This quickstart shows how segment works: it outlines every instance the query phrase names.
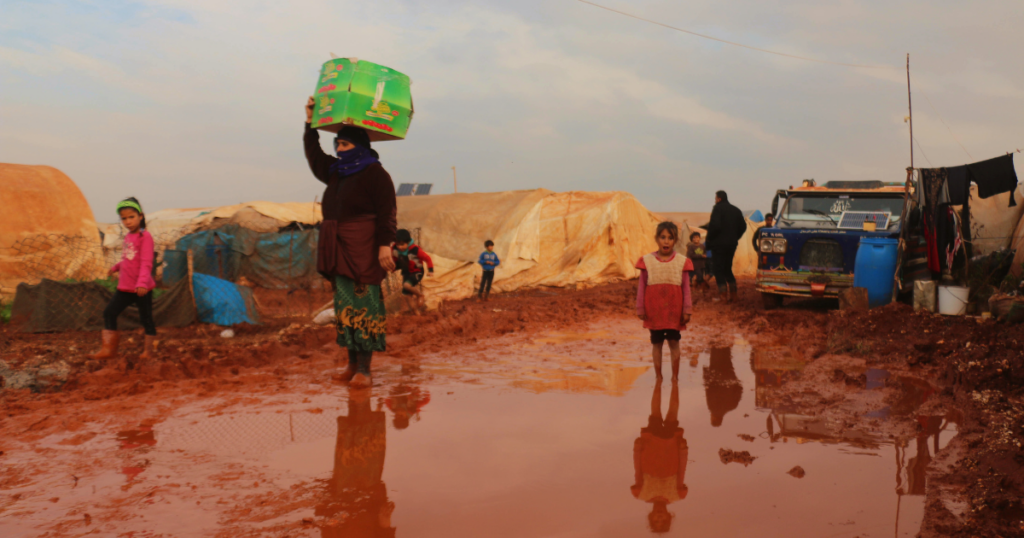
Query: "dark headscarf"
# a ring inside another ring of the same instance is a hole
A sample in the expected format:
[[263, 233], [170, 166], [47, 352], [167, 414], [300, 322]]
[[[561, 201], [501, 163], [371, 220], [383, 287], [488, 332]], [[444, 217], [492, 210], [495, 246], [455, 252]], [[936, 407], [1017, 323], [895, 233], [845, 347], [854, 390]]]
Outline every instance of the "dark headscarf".
[[345, 140], [356, 147], [348, 151], [337, 152], [338, 160], [331, 167], [331, 171], [342, 177], [358, 173], [375, 163], [379, 163], [379, 154], [371, 148], [368, 133], [363, 129], [351, 126], [344, 126], [338, 132], [335, 139], [335, 149], [339, 140]]

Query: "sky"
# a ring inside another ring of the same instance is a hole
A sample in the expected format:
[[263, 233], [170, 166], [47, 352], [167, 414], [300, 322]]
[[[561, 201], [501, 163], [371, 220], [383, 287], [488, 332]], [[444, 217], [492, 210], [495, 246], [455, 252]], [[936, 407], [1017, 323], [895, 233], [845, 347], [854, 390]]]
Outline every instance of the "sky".
[[147, 210], [225, 205], [255, 200], [313, 201], [324, 188], [310, 175], [301, 146], [304, 101], [315, 89], [319, 67], [332, 55], [363, 58], [409, 74], [416, 110], [407, 140], [374, 144], [396, 183], [433, 183], [435, 195], [453, 192], [452, 165], [457, 167], [460, 193], [524, 189], [628, 191], [653, 211], [709, 211], [716, 191], [723, 188], [740, 208], [768, 210], [773, 192], [806, 179], [903, 181], [910, 159], [905, 55], [910, 52], [916, 167], [952, 166], [999, 156], [1024, 146], [1024, 47], [1019, 43], [1024, 17], [1019, 1], [736, 1], [594, 0], [603, 5], [681, 28], [761, 48], [836, 62], [882, 66], [857, 68], [786, 58], [704, 39], [616, 14], [575, 0], [288, 1], [162, 0], [0, 0], [0, 162], [53, 165], [71, 177], [83, 191], [99, 221], [113, 221], [116, 201], [136, 195]]

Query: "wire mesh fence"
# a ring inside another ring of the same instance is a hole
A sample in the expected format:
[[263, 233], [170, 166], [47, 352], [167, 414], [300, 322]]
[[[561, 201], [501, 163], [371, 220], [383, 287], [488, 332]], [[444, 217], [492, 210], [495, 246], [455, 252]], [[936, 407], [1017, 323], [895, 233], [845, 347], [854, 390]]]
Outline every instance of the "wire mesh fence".
[[[178, 231], [150, 232], [154, 245], [154, 262], [150, 273], [156, 285], [152, 295], [157, 326], [181, 326], [197, 321], [227, 326], [239, 323], [255, 323], [274, 318], [309, 318], [332, 305], [333, 293], [330, 283], [316, 272], [317, 229], [296, 227], [275, 232], [257, 232], [234, 226], [185, 234]], [[25, 237], [0, 251], [0, 317], [8, 308], [12, 318], [27, 320], [26, 331], [43, 332], [66, 330], [95, 330], [103, 327], [102, 312], [117, 289], [120, 276], [109, 271], [124, 258], [138, 255], [130, 245], [126, 255], [126, 230], [107, 228], [107, 233], [89, 237], [43, 234]], [[403, 279], [398, 271], [385, 278], [381, 289], [390, 308], [399, 305]], [[131, 306], [120, 319], [126, 329], [139, 324], [137, 308]], [[411, 230], [417, 242], [420, 231]]]

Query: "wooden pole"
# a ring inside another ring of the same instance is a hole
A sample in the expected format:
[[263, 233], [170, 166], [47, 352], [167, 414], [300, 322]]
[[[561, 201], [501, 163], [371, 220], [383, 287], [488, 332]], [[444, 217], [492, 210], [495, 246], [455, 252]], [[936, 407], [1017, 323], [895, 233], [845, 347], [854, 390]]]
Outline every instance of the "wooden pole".
[[908, 106], [910, 133], [910, 167], [914, 168], [913, 151], [913, 131], [912, 110], [911, 89], [909, 65], [909, 53], [907, 53], [906, 63], [908, 90]]
[[196, 313], [196, 322], [199, 323], [197, 303], [195, 297], [193, 277], [194, 273], [194, 262], [193, 251], [190, 249], [186, 251], [187, 261], [187, 275], [189, 292], [193, 300], [193, 308]]
[[457, 180], [456, 167], [452, 166], [454, 185], [454, 192], [456, 193], [458, 192], [457, 187]]

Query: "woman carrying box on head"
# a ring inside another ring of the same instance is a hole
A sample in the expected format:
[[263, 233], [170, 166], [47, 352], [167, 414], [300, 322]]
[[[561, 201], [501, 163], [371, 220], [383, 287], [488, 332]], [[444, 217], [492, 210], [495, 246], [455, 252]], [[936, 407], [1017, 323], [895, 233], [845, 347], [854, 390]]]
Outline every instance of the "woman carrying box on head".
[[380, 285], [388, 272], [396, 269], [391, 249], [397, 229], [397, 206], [393, 181], [378, 160], [379, 155], [371, 147], [367, 131], [346, 125], [337, 134], [334, 144], [337, 157], [325, 154], [320, 146], [318, 131], [311, 127], [314, 99], [310, 97], [306, 106], [306, 122], [304, 138], [305, 153], [313, 175], [326, 185], [323, 197], [323, 220], [319, 237], [317, 270], [333, 284], [338, 345], [347, 349], [348, 367], [341, 377], [355, 387], [367, 387], [371, 384], [370, 367], [373, 351], [385, 351], [386, 314]]

